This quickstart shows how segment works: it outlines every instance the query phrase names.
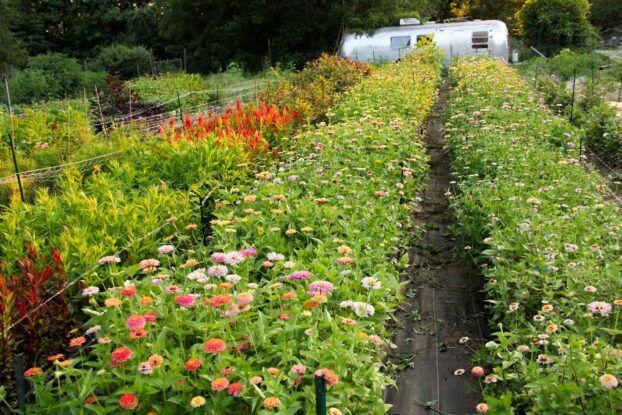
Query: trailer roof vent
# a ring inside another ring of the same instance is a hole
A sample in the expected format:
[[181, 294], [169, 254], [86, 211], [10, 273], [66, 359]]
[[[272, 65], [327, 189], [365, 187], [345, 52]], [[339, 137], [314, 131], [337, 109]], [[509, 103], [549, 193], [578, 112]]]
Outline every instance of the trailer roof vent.
[[418, 25], [422, 23], [417, 19], [415, 18], [403, 18], [401, 19], [400, 20], [400, 26], [413, 25]]

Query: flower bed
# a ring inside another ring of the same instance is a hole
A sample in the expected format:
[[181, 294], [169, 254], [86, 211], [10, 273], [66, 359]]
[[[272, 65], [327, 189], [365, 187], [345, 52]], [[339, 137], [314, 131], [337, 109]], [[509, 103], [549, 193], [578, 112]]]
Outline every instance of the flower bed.
[[516, 73], [503, 62], [489, 59], [466, 59], [451, 68], [450, 75], [454, 84], [448, 109], [446, 131], [452, 153], [457, 188], [452, 200], [460, 225], [459, 232], [471, 240], [470, 254], [482, 268], [486, 280], [485, 289], [488, 298], [493, 338], [479, 354], [477, 361], [485, 370], [485, 399], [491, 413], [584, 414], [615, 413], [622, 407], [622, 397], [616, 387], [622, 373], [621, 329], [618, 322], [622, 308], [621, 220], [619, 207], [603, 199], [601, 176], [587, 172], [579, 161], [578, 132], [561, 118], [554, 116], [532, 95]]
[[[51, 367], [29, 370], [35, 386], [37, 401], [27, 409], [29, 413], [109, 413], [121, 408], [146, 413], [312, 413], [315, 406], [313, 376], [324, 376], [328, 387], [328, 405], [347, 414], [385, 413], [381, 390], [391, 380], [379, 370], [389, 339], [383, 324], [400, 301], [400, 239], [405, 237], [410, 210], [408, 202], [421, 187], [427, 168], [424, 145], [417, 138], [418, 127], [431, 110], [440, 73], [440, 58], [426, 48], [398, 65], [386, 66], [351, 91], [331, 116], [336, 123], [307, 131], [284, 144], [284, 161], [266, 171], [256, 172], [256, 181], [218, 192], [211, 243], [206, 247], [192, 242], [193, 223], [164, 239], [160, 248], [152, 247], [151, 257], [137, 263], [117, 263], [113, 257], [100, 270], [128, 278], [123, 287], [107, 290], [93, 287], [83, 293], [91, 298], [87, 312], [94, 316], [72, 339], [76, 353], [72, 358], [58, 358]], [[54, 372], [55, 381], [45, 377]]]

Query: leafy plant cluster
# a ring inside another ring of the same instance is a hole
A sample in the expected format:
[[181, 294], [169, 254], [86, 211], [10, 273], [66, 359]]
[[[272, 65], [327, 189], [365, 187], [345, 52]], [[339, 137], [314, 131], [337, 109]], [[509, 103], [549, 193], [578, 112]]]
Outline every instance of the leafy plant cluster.
[[618, 321], [622, 312], [621, 283], [620, 208], [604, 198], [600, 175], [587, 172], [579, 159], [578, 138], [580, 131], [542, 106], [519, 76], [503, 62], [489, 59], [466, 59], [449, 69], [453, 84], [447, 116], [446, 134], [453, 157], [452, 165], [457, 182], [452, 201], [460, 226], [458, 231], [470, 240], [468, 251], [483, 271], [493, 337], [475, 359], [486, 370], [481, 372], [484, 397], [492, 413], [589, 414], [616, 412], [622, 404], [618, 384], [622, 370], [622, 332]]
[[261, 96], [263, 100], [274, 103], [280, 106], [299, 109], [304, 118], [312, 121], [317, 120], [324, 115], [321, 109], [330, 106], [334, 106], [342, 93], [350, 87], [371, 73], [372, 69], [368, 65], [346, 59], [340, 59], [335, 55], [331, 55], [324, 53], [321, 57], [306, 64], [303, 70], [290, 76], [283, 76], [275, 71], [277, 82], [268, 86]]
[[[83, 310], [94, 317], [70, 339], [76, 353], [70, 358], [60, 358], [40, 369], [29, 369], [38, 400], [28, 407], [29, 413], [108, 413], [127, 408], [142, 413], [309, 413], [314, 411], [314, 377], [324, 377], [328, 387], [328, 403], [334, 413], [386, 413], [381, 390], [390, 380], [380, 370], [389, 340], [384, 324], [400, 301], [401, 241], [407, 234], [411, 206], [408, 202], [421, 187], [428, 168], [423, 144], [417, 135], [419, 127], [432, 108], [440, 75], [440, 56], [428, 48], [397, 65], [384, 67], [352, 89], [334, 111], [334, 123], [310, 129], [283, 143], [283, 159], [255, 173], [255, 180], [222, 187], [216, 192], [210, 244], [204, 247], [198, 241], [194, 222], [178, 219], [179, 227], [166, 231], [141, 257], [104, 261], [98, 272], [117, 283], [114, 288], [102, 284], [83, 290], [90, 304]], [[413, 79], [413, 70], [422, 76]]]

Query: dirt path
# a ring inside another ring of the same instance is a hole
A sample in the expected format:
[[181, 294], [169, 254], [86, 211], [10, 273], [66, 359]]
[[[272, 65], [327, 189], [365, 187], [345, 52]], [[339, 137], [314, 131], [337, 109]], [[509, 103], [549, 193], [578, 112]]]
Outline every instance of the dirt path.
[[[388, 390], [385, 401], [394, 405], [390, 414], [413, 415], [439, 413], [457, 415], [474, 413], [475, 405], [480, 401], [479, 388], [468, 376], [470, 355], [481, 346], [486, 323], [482, 310], [483, 306], [478, 301], [482, 280], [471, 268], [460, 263], [454, 256], [454, 250], [463, 250], [463, 244], [448, 237], [448, 229], [455, 221], [445, 194], [450, 185], [449, 156], [444, 145], [442, 117], [447, 98], [447, 89], [444, 85], [440, 92], [439, 101], [426, 126], [426, 141], [431, 161], [430, 179], [421, 204], [421, 211], [415, 217], [415, 221], [426, 229], [422, 242], [411, 249], [408, 277], [410, 283], [405, 289], [406, 301], [403, 305], [403, 310], [398, 316], [398, 329], [393, 340], [397, 347], [391, 361], [401, 369], [397, 379], [397, 389]], [[467, 372], [462, 376], [454, 376], [454, 370], [458, 368], [464, 368]], [[463, 345], [458, 341], [463, 337], [470, 338]]]

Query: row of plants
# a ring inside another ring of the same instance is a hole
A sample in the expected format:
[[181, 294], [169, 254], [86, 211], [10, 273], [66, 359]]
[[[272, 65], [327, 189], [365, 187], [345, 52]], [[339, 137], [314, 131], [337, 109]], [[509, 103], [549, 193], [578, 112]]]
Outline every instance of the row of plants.
[[392, 381], [381, 371], [383, 355], [391, 344], [384, 323], [391, 316], [401, 299], [399, 271], [407, 260], [403, 249], [408, 237], [419, 236], [419, 230], [408, 227], [414, 193], [420, 190], [427, 171], [425, 147], [417, 135], [421, 124], [432, 108], [440, 75], [440, 58], [434, 49], [422, 49], [399, 64], [383, 67], [344, 95], [343, 101], [331, 112], [331, 123], [307, 130], [281, 142], [281, 158], [266, 169], [256, 172], [254, 181], [217, 190], [209, 245], [202, 245], [197, 238], [195, 223], [180, 220], [176, 230], [172, 229], [140, 259], [123, 260], [107, 257], [99, 271], [113, 279], [126, 280], [113, 288], [99, 285], [83, 289], [90, 321], [76, 329], [70, 342], [72, 356], [60, 356], [50, 349], [49, 364], [26, 370], [35, 388], [36, 402], [28, 406], [28, 413], [114, 413], [124, 409], [143, 414], [224, 413], [310, 413], [315, 410], [314, 377], [325, 378], [330, 414], [386, 413], [381, 390]]
[[501, 61], [484, 58], [462, 60], [449, 70], [453, 86], [446, 118], [446, 135], [453, 157], [452, 165], [456, 183], [451, 200], [460, 227], [455, 230], [470, 241], [466, 251], [482, 269], [493, 337], [476, 356], [471, 375], [480, 377], [485, 401], [477, 411], [499, 414], [616, 414], [622, 406], [618, 384], [622, 374], [622, 328], [618, 325], [622, 308], [620, 208], [603, 197], [602, 176], [586, 170], [579, 157], [579, 130], [544, 107], [519, 75]]
[[[616, 108], [607, 102], [618, 98], [618, 93], [622, 75], [622, 64], [595, 53], [579, 54], [566, 49], [551, 59], [538, 58], [524, 63], [519, 68], [520, 73], [532, 80], [546, 103], [557, 113], [571, 119], [575, 125], [584, 131], [585, 142], [591, 151], [611, 165], [620, 168], [622, 161], [622, 120], [618, 117]], [[573, 105], [573, 82], [575, 86], [575, 96]]]
[[[27, 365], [41, 360], [41, 347], [65, 340], [66, 327], [82, 317], [77, 298], [82, 287], [95, 284], [103, 288], [121, 284], [124, 276], [101, 271], [97, 266], [116, 259], [132, 262], [150, 252], [153, 245], [170, 231], [178, 231], [177, 219], [197, 223], [197, 230], [203, 238], [214, 201], [208, 197], [217, 187], [227, 187], [247, 181], [252, 166], [267, 161], [273, 150], [270, 146], [291, 135], [302, 121], [295, 112], [264, 105], [243, 107], [239, 102], [235, 109], [229, 108], [223, 115], [193, 122], [188, 116], [182, 124], [171, 120], [159, 136], [145, 136], [132, 129], [119, 129], [114, 131], [128, 143], [125, 152], [114, 159], [95, 164], [87, 171], [67, 171], [56, 181], [53, 195], [45, 189], [37, 190], [32, 204], [23, 204], [15, 198], [2, 215], [0, 243], [3, 261], [0, 273], [3, 284], [0, 302], [3, 336], [0, 342], [3, 353], [2, 377], [8, 379], [12, 370], [13, 354], [17, 351], [25, 352]], [[42, 325], [49, 328], [45, 333], [55, 333], [52, 339], [37, 335], [35, 345], [25, 350], [23, 346]], [[44, 272], [56, 259], [62, 265], [63, 273]], [[33, 272], [23, 265], [33, 261], [38, 272]], [[58, 308], [73, 311], [59, 319]], [[61, 288], [60, 295], [53, 294]], [[28, 289], [22, 286], [26, 280]]]

